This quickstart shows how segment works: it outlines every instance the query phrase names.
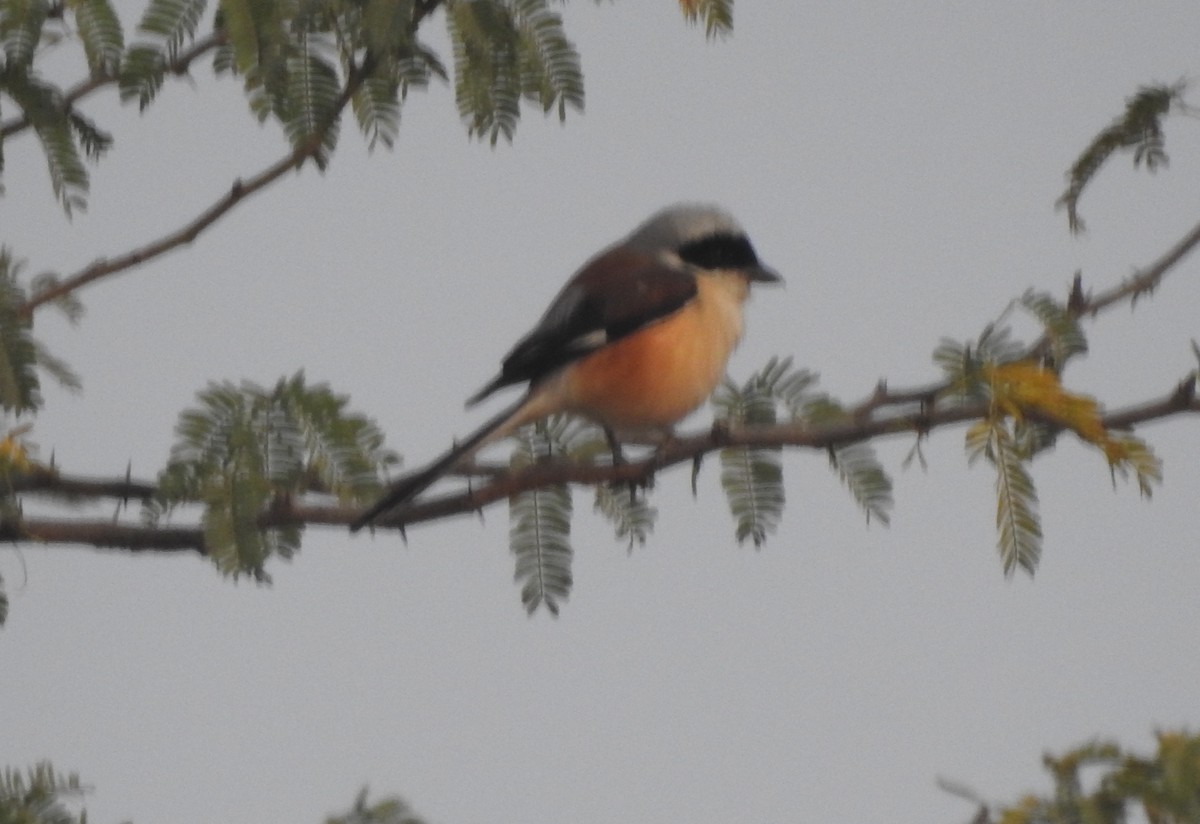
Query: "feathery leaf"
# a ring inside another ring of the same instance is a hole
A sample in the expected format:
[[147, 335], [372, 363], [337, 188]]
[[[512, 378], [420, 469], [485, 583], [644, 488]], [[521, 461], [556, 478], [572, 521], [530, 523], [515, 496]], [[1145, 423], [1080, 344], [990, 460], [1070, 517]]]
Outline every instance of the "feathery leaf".
[[859, 505], [865, 512], [869, 523], [872, 518], [885, 525], [890, 524], [890, 511], [893, 505], [892, 481], [879, 462], [872, 444], [864, 442], [836, 448], [830, 451], [830, 462]]
[[657, 520], [657, 509], [649, 504], [645, 494], [637, 495], [629, 487], [618, 484], [600, 484], [595, 487], [595, 498], [594, 509], [613, 525], [617, 540], [627, 540], [629, 550], [633, 551], [634, 545], [644, 545]]
[[30, 321], [21, 319], [20, 310], [27, 296], [16, 280], [22, 265], [13, 259], [7, 248], [0, 247], [0, 409], [17, 414], [35, 411], [41, 404], [40, 385], [36, 370], [37, 347], [30, 333]]
[[82, 811], [77, 815], [63, 802], [68, 799], [76, 802], [86, 792], [77, 774], [64, 775], [56, 772], [50, 761], [41, 761], [23, 773], [15, 769], [6, 767], [0, 774], [0, 811], [4, 821], [18, 824], [86, 824], [86, 813]]
[[124, 47], [124, 35], [119, 19], [109, 0], [68, 0], [68, 7], [73, 11], [89, 68], [94, 72], [106, 75], [116, 72], [120, 64]]
[[[573, 553], [570, 543], [572, 500], [569, 488], [565, 485], [557, 485], [521, 493], [510, 499], [510, 548], [516, 559], [514, 580], [522, 584], [521, 601], [530, 615], [542, 604], [555, 616], [560, 611], [559, 601], [568, 598], [572, 583], [571, 568]], [[562, 437], [568, 424], [565, 418], [554, 418], [533, 426], [525, 427], [517, 433], [518, 448], [512, 459], [513, 468], [529, 465], [558, 451], [564, 452]]]
[[556, 107], [560, 121], [565, 121], [567, 106], [582, 112], [584, 103], [583, 79], [579, 55], [563, 29], [561, 17], [548, 9], [545, 0], [517, 0], [513, 4], [515, 23], [519, 38], [521, 89], [526, 98], [537, 101], [545, 113]]
[[[762, 448], [731, 447], [720, 450], [721, 482], [736, 524], [735, 536], [740, 544], [750, 539], [756, 547], [761, 547], [769, 534], [777, 528], [785, 502], [785, 491], [782, 480], [781, 449], [777, 447]], [[741, 388], [727, 379], [717, 389], [712, 402], [719, 418], [733, 425], [753, 425], [770, 424], [776, 422], [776, 404], [775, 389], [790, 367], [790, 360], [783, 363], [773, 358], [763, 369], [750, 377]]]
[[118, 83], [120, 99], [124, 102], [137, 98], [139, 105], [139, 111], [144, 111], [154, 100], [163, 83], [166, 63], [166, 56], [157, 46], [140, 43], [131, 46], [125, 54], [122, 61]]
[[166, 53], [168, 60], [174, 60], [185, 43], [189, 42], [194, 38], [197, 27], [207, 7], [207, 0], [150, 0], [138, 26], [139, 34], [148, 35], [160, 42]]
[[1165, 151], [1162, 121], [1174, 106], [1181, 104], [1186, 85], [1183, 81], [1170, 85], [1142, 86], [1135, 95], [1127, 99], [1125, 112], [1097, 135], [1074, 163], [1067, 174], [1068, 187], [1056, 202], [1057, 207], [1066, 209], [1071, 233], [1078, 233], [1084, 230], [1084, 224], [1078, 213], [1078, 202], [1085, 187], [1092, 181], [1103, 165], [1113, 154], [1121, 150], [1132, 150], [1135, 167], [1144, 163], [1148, 171], [1154, 171], [1161, 165], [1166, 165], [1168, 159]]
[[53, 191], [69, 217], [74, 209], [84, 209], [90, 180], [79, 153], [75, 138], [76, 131], [86, 120], [77, 115], [73, 118], [64, 105], [61, 90], [30, 75], [0, 66], [0, 88], [17, 103], [31, 123], [40, 142], [47, 161]]
[[50, 8], [49, 0], [5, 0], [0, 6], [0, 50], [4, 52], [5, 64], [2, 68], [7, 72], [27, 74], [42, 36], [43, 30]]
[[1019, 450], [1003, 418], [981, 420], [968, 429], [965, 440], [970, 464], [985, 456], [996, 469], [998, 547], [1005, 576], [1011, 576], [1018, 566], [1032, 576], [1039, 562], [1042, 548], [1042, 537], [1037, 496], [1033, 481], [1025, 466], [1025, 459]]
[[521, 96], [539, 104], [545, 112], [556, 107], [562, 119], [568, 107], [583, 109], [582, 75], [577, 51], [563, 31], [560, 16], [548, 9], [546, 0], [476, 0], [451, 4], [447, 9], [447, 23], [454, 55], [455, 93], [460, 116], [467, 124], [469, 136], [482, 138], [486, 135], [494, 147], [501, 136], [511, 142], [520, 116]]
[[1047, 342], [1050, 348], [1050, 357], [1055, 371], [1061, 371], [1064, 365], [1074, 356], [1087, 353], [1088, 347], [1086, 337], [1077, 317], [1065, 306], [1046, 293], [1029, 290], [1020, 299], [1021, 305], [1038, 319], [1043, 327]]
[[685, 19], [690, 23], [695, 23], [700, 20], [704, 21], [706, 37], [710, 39], [719, 36], [725, 36], [731, 33], [733, 28], [733, 0], [679, 0]]
[[340, 83], [337, 71], [328, 59], [330, 45], [324, 38], [317, 35], [301, 35], [298, 39], [298, 53], [285, 62], [288, 81], [286, 95], [276, 102], [276, 113], [283, 123], [285, 132], [295, 149], [304, 146], [311, 140], [320, 139], [322, 150], [313, 156], [318, 168], [325, 169], [329, 155], [335, 147], [338, 134], [338, 124], [335, 111], [340, 91]]
[[202, 519], [208, 554], [226, 575], [249, 574], [259, 581], [268, 581], [264, 565], [273, 554], [288, 558], [299, 548], [300, 528], [259, 529], [259, 517], [274, 498], [314, 492], [336, 495], [340, 500], [361, 502], [379, 493], [379, 470], [396, 461], [396, 455], [382, 448], [383, 438], [376, 426], [364, 417], [346, 411], [347, 398], [333, 394], [323, 383], [308, 387], [302, 373], [280, 381], [270, 390], [251, 384], [212, 384], [198, 395], [199, 405], [180, 414], [170, 460], [160, 476], [156, 498], [143, 511], [144, 520], [152, 523], [182, 504], [199, 503], [206, 508]]

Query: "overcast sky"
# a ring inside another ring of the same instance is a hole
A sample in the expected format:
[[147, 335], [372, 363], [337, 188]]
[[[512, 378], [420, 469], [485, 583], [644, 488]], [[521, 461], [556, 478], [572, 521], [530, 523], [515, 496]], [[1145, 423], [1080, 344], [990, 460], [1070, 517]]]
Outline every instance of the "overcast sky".
[[[962, 781], [997, 802], [1048, 787], [1040, 757], [1101, 735], [1150, 751], [1155, 728], [1200, 725], [1200, 555], [1195, 522], [1200, 426], [1175, 419], [1142, 430], [1165, 460], [1165, 485], [1147, 502], [1125, 483], [1113, 488], [1102, 456], [1068, 438], [1034, 465], [1047, 539], [1038, 577], [1005, 579], [995, 550], [993, 473], [965, 463], [961, 429], [937, 431], [925, 448], [929, 471], [900, 468], [910, 437], [877, 444], [897, 483], [893, 526], [868, 525], [819, 453], [788, 453], [784, 467], [790, 504], [779, 531], [760, 552], [737, 544], [712, 461], [693, 500], [683, 468], [659, 476], [653, 497], [662, 514], [650, 543], [630, 554], [576, 492], [575, 588], [560, 618], [524, 614], [512, 576], [505, 509], [410, 530], [409, 541], [312, 528], [296, 561], [270, 564], [274, 587], [229, 583], [198, 557], [132, 557], [72, 547], [25, 547], [0, 553], [12, 614], [0, 637], [0, 763], [17, 766], [48, 758], [96, 787], [86, 800], [91, 822], [314, 822], [349, 806], [360, 786], [404, 796], [429, 822], [868, 822], [957, 824], [973, 809], [934, 786], [937, 775]], [[301, 368], [375, 418], [414, 466], [488, 415], [462, 406], [579, 263], [665, 203], [697, 199], [724, 204], [746, 225], [763, 259], [787, 277], [786, 290], [757, 293], [730, 374], [742, 380], [773, 354], [792, 355], [844, 401], [861, 400], [881, 377], [900, 388], [937, 377], [929, 356], [941, 337], [970, 339], [1028, 287], [1063, 295], [1077, 269], [1091, 288], [1108, 288], [1157, 256], [1200, 219], [1200, 119], [1169, 121], [1170, 169], [1151, 177], [1121, 158], [1083, 196], [1089, 234], [1073, 239], [1053, 205], [1072, 159], [1138, 87], [1200, 72], [1200, 12], [1195, 3], [738, 3], [735, 36], [714, 44], [683, 24], [672, 0], [567, 6], [567, 27], [583, 55], [588, 111], [562, 125], [529, 112], [512, 147], [469, 143], [444, 84], [410, 96], [395, 151], [369, 154], [349, 123], [327, 174], [307, 168], [248, 201], [191, 247], [81, 293], [88, 313], [77, 329], [43, 311], [35, 332], [85, 378], [80, 396], [50, 388], [32, 438], [69, 473], [152, 477], [166, 459], [177, 414], [210, 379], [272, 382]], [[40, 156], [28, 135], [7, 145], [0, 236], [33, 271], [74, 269], [156, 238], [286, 151], [278, 127], [256, 125], [234, 80], [213, 81], [205, 64], [190, 83], [171, 83], [145, 118], [101, 94], [86, 108], [118, 141], [95, 173], [89, 211], [68, 224], [53, 200]], [[1200, 259], [1190, 259], [1132, 313], [1123, 307], [1090, 323], [1092, 354], [1067, 372], [1067, 385], [1117, 406], [1166, 394], [1195, 364], [1187, 343], [1199, 335]]]

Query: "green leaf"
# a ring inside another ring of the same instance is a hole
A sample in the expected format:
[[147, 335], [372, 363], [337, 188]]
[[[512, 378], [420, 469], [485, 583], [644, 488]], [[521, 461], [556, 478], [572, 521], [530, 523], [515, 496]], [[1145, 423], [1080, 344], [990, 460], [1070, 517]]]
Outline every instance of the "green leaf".
[[1148, 171], [1154, 171], [1161, 165], [1166, 165], [1168, 159], [1165, 152], [1162, 122], [1173, 106], [1182, 106], [1186, 83], [1181, 81], [1173, 85], [1142, 86], [1134, 96], [1127, 98], [1125, 112], [1098, 134], [1081, 154], [1067, 174], [1068, 187], [1056, 202], [1056, 206], [1067, 210], [1070, 232], [1077, 233], [1084, 231], [1084, 224], [1078, 213], [1078, 203], [1083, 191], [1113, 154], [1121, 150], [1132, 151], [1135, 168], [1144, 163]]
[[556, 108], [560, 121], [565, 120], [567, 106], [582, 112], [584, 104], [583, 78], [579, 55], [563, 29], [561, 17], [548, 9], [545, 0], [519, 0], [513, 4], [513, 13], [518, 36], [521, 88], [525, 97], [540, 104], [545, 113]]
[[518, 62], [518, 39], [511, 13], [506, 3], [495, 0], [477, 0], [473, 2], [457, 2], [447, 7], [447, 23], [454, 56], [455, 94], [460, 117], [467, 123], [469, 136], [482, 138], [486, 133], [494, 146], [501, 135], [511, 141], [519, 115], [519, 104], [521, 89]]
[[1064, 305], [1046, 293], [1029, 290], [1020, 299], [1021, 305], [1042, 323], [1054, 368], [1058, 372], [1074, 356], [1087, 353], [1088, 347], [1086, 337], [1077, 317]]
[[0, 774], [0, 820], [16, 824], [86, 824], [86, 814], [82, 811], [77, 815], [63, 802], [68, 799], [75, 803], [83, 796], [85, 789], [76, 773], [65, 775], [56, 773], [50, 761], [41, 761], [23, 773], [16, 769], [6, 768]]
[[208, 5], [207, 0], [151, 0], [138, 25], [139, 33], [161, 43], [169, 61], [173, 61], [184, 44], [193, 40], [200, 21]]
[[66, 109], [59, 89], [31, 76], [0, 68], [0, 87], [17, 103], [31, 123], [40, 142], [47, 162], [53, 189], [69, 218], [74, 209], [84, 209], [90, 180], [75, 142], [76, 132], [86, 120], [77, 115], [73, 117]]
[[164, 81], [166, 57], [162, 50], [156, 46], [147, 44], [135, 44], [124, 54], [118, 83], [120, 99], [124, 102], [136, 98], [139, 104], [139, 108], [142, 112], [153, 102]]
[[287, 85], [286, 96], [276, 102], [276, 112], [293, 147], [298, 149], [307, 146], [312, 140], [319, 140], [322, 149], [313, 156], [319, 168], [324, 169], [329, 155], [335, 147], [338, 134], [338, 122], [336, 111], [340, 90], [340, 82], [337, 71], [327, 58], [330, 50], [329, 42], [317, 35], [301, 35], [298, 39], [298, 53], [286, 60]]
[[996, 469], [998, 547], [1005, 576], [1011, 576], [1019, 566], [1031, 576], [1036, 570], [1042, 552], [1042, 535], [1036, 490], [1031, 476], [1026, 467], [1026, 460], [1003, 419], [979, 421], [969, 429], [965, 438], [969, 463], [974, 463], [981, 457], [986, 458]]
[[94, 72], [107, 76], [115, 73], [120, 65], [124, 48], [124, 35], [119, 19], [109, 0], [68, 0], [68, 7], [73, 11], [89, 68]]
[[0, 48], [4, 52], [5, 64], [1, 70], [12, 73], [28, 74], [47, 19], [50, 7], [48, 0], [5, 0], [0, 5]]
[[613, 525], [616, 539], [627, 541], [630, 552], [635, 545], [644, 545], [657, 520], [657, 509], [649, 504], [645, 494], [638, 494], [626, 484], [601, 484], [596, 486], [594, 509]]
[[[570, 528], [572, 513], [572, 497], [567, 485], [556, 485], [522, 493], [510, 499], [510, 548], [516, 559], [514, 580], [522, 584], [521, 597], [527, 612], [531, 614], [543, 605], [555, 616], [560, 611], [559, 601], [568, 598], [572, 583], [571, 568], [573, 553], [570, 543]], [[556, 451], [563, 452], [562, 437], [569, 425], [564, 418], [555, 418], [535, 426], [525, 427], [517, 433], [518, 448], [512, 459], [514, 467], [526, 466], [548, 457]]]
[[856, 501], [866, 514], [868, 522], [873, 518], [885, 525], [890, 524], [890, 512], [893, 505], [892, 482], [880, 463], [872, 446], [865, 442], [840, 447], [830, 451], [830, 463], [837, 471], [841, 480], [851, 492]]
[[0, 246], [0, 409], [17, 415], [34, 411], [41, 406], [40, 384], [36, 370], [37, 360], [37, 347], [30, 333], [30, 321], [21, 318], [20, 311], [26, 300], [25, 292], [16, 281], [21, 265], [13, 259], [7, 248]]
[[707, 39], [732, 34], [733, 24], [733, 0], [680, 0], [680, 4], [686, 20], [691, 23], [703, 20]]
[[486, 135], [494, 147], [501, 136], [511, 142], [520, 116], [520, 101], [522, 97], [538, 104], [546, 113], [555, 108], [562, 119], [568, 108], [583, 109], [583, 89], [579, 58], [574, 46], [566, 36], [559, 15], [549, 10], [546, 0], [476, 0], [451, 4], [447, 9], [447, 22], [453, 50], [456, 100], [460, 115], [467, 125], [469, 136], [482, 138]]
[[212, 384], [198, 395], [199, 405], [183, 412], [176, 427], [176, 440], [166, 469], [160, 474], [156, 499], [143, 510], [143, 519], [152, 524], [181, 505], [198, 503], [205, 507], [202, 519], [208, 552], [221, 571], [235, 577], [247, 573], [259, 581], [268, 581], [264, 566], [271, 556], [291, 557], [299, 547], [301, 531], [294, 527], [262, 529], [258, 521], [273, 499], [316, 493], [356, 502], [372, 499], [381, 488], [380, 471], [398, 459], [382, 446], [383, 438], [376, 425], [361, 415], [346, 412], [347, 398], [333, 394], [326, 385], [308, 386], [301, 372], [269, 389], [252, 384]]
[[[761, 547], [769, 534], [777, 528], [785, 502], [785, 492], [782, 481], [781, 449], [777, 447], [760, 448], [732, 447], [720, 450], [721, 482], [736, 524], [735, 534], [739, 544], [751, 539], [756, 547]], [[788, 367], [780, 370], [778, 360], [772, 359], [764, 369], [754, 375], [740, 388], [726, 379], [714, 395], [713, 403], [719, 417], [732, 425], [755, 425], [770, 424], [776, 422], [776, 400], [774, 391]]]
[[391, 148], [398, 134], [400, 115], [399, 84], [388, 78], [370, 77], [355, 92], [351, 99], [351, 105], [359, 127], [369, 140], [369, 148], [373, 150], [377, 142], [382, 142], [387, 148]]
[[364, 787], [359, 793], [351, 810], [342, 816], [326, 818], [325, 824], [423, 824], [423, 821], [414, 814], [411, 809], [402, 799], [394, 797], [384, 799], [369, 806], [367, 802], [368, 789]]

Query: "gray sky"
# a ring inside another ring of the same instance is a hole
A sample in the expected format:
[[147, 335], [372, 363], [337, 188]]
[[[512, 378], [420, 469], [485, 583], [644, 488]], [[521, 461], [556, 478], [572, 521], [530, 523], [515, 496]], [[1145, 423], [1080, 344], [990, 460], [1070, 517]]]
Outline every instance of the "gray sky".
[[[137, 558], [58, 546], [0, 553], [13, 609], [0, 638], [0, 757], [11, 766], [48, 758], [96, 786], [86, 802], [92, 822], [312, 822], [349, 806], [359, 786], [402, 795], [432, 822], [961, 822], [972, 809], [934, 786], [943, 774], [1000, 801], [1046, 786], [1039, 756], [1103, 735], [1149, 750], [1154, 728], [1200, 724], [1200, 565], [1195, 524], [1198, 429], [1181, 419], [1142, 430], [1166, 461], [1165, 484], [1148, 503], [1128, 484], [1113, 490], [1102, 457], [1068, 438], [1035, 465], [1047, 540], [1038, 578], [1005, 580], [994, 548], [993, 474], [966, 466], [960, 430], [937, 431], [925, 449], [930, 471], [900, 469], [910, 438], [877, 444], [897, 483], [892, 527], [868, 526], [820, 454], [790, 453], [784, 462], [790, 504], [779, 532], [762, 551], [737, 546], [712, 462], [693, 501], [685, 470], [661, 474], [653, 497], [661, 516], [650, 544], [629, 554], [576, 492], [575, 589], [560, 618], [524, 615], [512, 577], [504, 509], [411, 530], [409, 542], [311, 529], [297, 561], [272, 564], [273, 588], [229, 583], [198, 558]], [[89, 313], [77, 329], [44, 312], [36, 332], [86, 379], [81, 396], [50, 388], [33, 437], [71, 473], [151, 476], [165, 460], [177, 414], [210, 379], [272, 381], [301, 367], [376, 418], [411, 465], [430, 457], [485, 416], [461, 407], [578, 264], [660, 206], [686, 198], [718, 201], [737, 215], [788, 287], [756, 296], [730, 373], [742, 380], [772, 354], [792, 355], [843, 400], [860, 400], [882, 376], [898, 387], [936, 378], [929, 356], [940, 337], [971, 338], [1029, 286], [1063, 295], [1076, 269], [1094, 289], [1109, 287], [1161, 253], [1200, 218], [1200, 120], [1169, 121], [1170, 169], [1150, 177], [1120, 159], [1083, 197], [1090, 234], [1073, 239], [1053, 205], [1073, 157], [1140, 84], [1196, 74], [1200, 16], [1194, 3], [739, 3], [734, 38], [709, 44], [667, 1], [567, 6], [567, 25], [583, 56], [588, 110], [563, 126], [530, 113], [511, 148], [468, 143], [447, 87], [410, 96], [396, 150], [369, 155], [349, 123], [328, 173], [306, 169], [246, 203], [191, 248], [82, 293]], [[205, 65], [192, 85], [172, 83], [147, 117], [98, 99], [87, 110], [116, 133], [117, 147], [95, 172], [90, 210], [67, 225], [52, 199], [40, 156], [28, 138], [8, 146], [0, 237], [36, 270], [70, 271], [163, 234], [285, 150], [278, 128], [254, 123], [234, 81], [212, 82]], [[1116, 406], [1165, 394], [1191, 367], [1200, 289], [1197, 260], [1186, 261], [1153, 297], [1091, 324], [1092, 355], [1067, 372], [1067, 384]]]

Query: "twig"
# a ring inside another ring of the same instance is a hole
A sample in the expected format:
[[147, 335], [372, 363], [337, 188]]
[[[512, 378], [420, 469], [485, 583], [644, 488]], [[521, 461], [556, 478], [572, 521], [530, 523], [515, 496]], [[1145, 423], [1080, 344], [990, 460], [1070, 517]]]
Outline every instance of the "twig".
[[227, 193], [183, 227], [151, 243], [112, 259], [100, 259], [54, 286], [34, 296], [20, 308], [20, 317], [27, 320], [38, 307], [62, 297], [98, 279], [130, 269], [195, 240], [197, 236], [250, 195], [264, 188], [289, 171], [300, 166], [320, 151], [325, 130], [332, 127], [351, 98], [366, 78], [364, 72], [353, 72], [347, 79], [346, 84], [322, 126], [304, 142], [296, 147], [281, 159], [248, 180], [236, 179]]
[[82, 544], [104, 549], [119, 549], [134, 552], [175, 552], [190, 551], [206, 555], [203, 530], [195, 527], [150, 527], [101, 521], [83, 521], [23, 519], [18, 522], [0, 519], [0, 541], [13, 542], [30, 542], [50, 544]]
[[155, 484], [146, 481], [93, 479], [63, 476], [50, 470], [40, 470], [12, 475], [6, 482], [14, 493], [34, 493], [71, 499], [85, 498], [90, 499], [109, 498], [145, 502], [152, 499], [156, 491]]

